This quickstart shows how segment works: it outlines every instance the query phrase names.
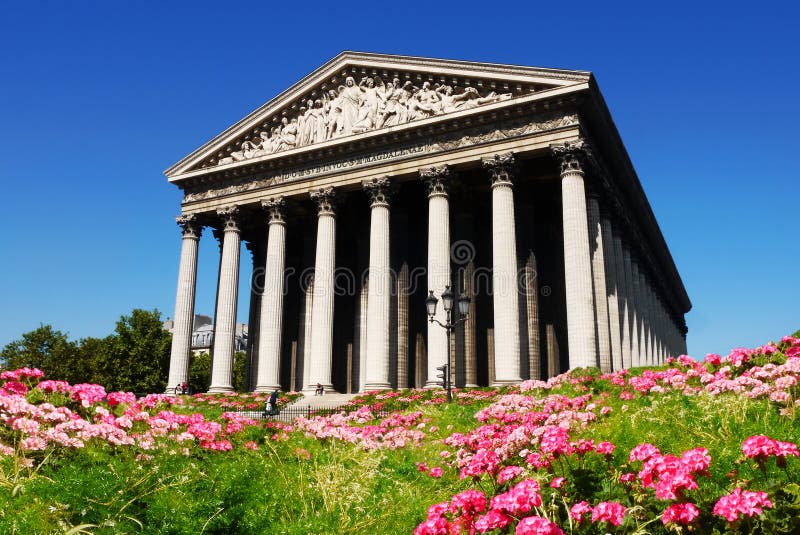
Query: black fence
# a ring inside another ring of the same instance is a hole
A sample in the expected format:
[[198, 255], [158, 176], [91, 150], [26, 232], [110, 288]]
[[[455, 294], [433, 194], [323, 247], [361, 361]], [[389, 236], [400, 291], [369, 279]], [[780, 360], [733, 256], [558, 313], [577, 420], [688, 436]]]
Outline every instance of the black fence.
[[[265, 411], [242, 411], [237, 413], [246, 418], [257, 419], [273, 419], [283, 421], [291, 421], [298, 417], [310, 418], [314, 416], [328, 416], [343, 412], [347, 413], [357, 410], [357, 408], [344, 406], [336, 407], [313, 407], [309, 406], [303, 407], [294, 407], [290, 406], [282, 408], [277, 414], [266, 414]], [[390, 415], [392, 411], [373, 411], [372, 413], [376, 419], [381, 419]]]

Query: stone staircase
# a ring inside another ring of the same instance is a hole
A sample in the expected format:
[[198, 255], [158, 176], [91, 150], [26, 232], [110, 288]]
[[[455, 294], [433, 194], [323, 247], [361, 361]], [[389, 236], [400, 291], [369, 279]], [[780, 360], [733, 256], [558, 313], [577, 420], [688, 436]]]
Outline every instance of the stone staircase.
[[308, 394], [286, 407], [300, 410], [308, 407], [312, 410], [317, 409], [334, 409], [346, 404], [352, 399], [358, 395], [356, 394], [327, 393], [320, 396], [316, 396], [312, 394]]
[[[283, 408], [278, 416], [268, 416], [266, 419], [290, 423], [296, 418], [300, 416], [307, 417], [317, 410], [329, 410], [334, 411], [358, 395], [356, 394], [327, 393], [321, 396], [314, 396], [312, 393], [301, 398]], [[244, 417], [254, 419], [264, 419], [263, 411], [241, 411], [240, 414]]]

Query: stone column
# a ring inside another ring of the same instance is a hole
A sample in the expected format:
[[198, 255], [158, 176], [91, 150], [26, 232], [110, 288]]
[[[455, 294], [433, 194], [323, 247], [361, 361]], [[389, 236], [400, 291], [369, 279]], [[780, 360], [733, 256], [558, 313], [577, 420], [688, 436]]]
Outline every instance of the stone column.
[[285, 200], [282, 196], [262, 202], [262, 206], [269, 212], [269, 220], [263, 294], [261, 301], [258, 374], [256, 392], [264, 392], [280, 388], [280, 370], [284, 296], [286, 233], [286, 226], [284, 216]]
[[527, 258], [525, 268], [525, 281], [527, 316], [528, 344], [529, 368], [529, 378], [539, 380], [542, 378], [541, 365], [541, 355], [540, 328], [538, 270], [536, 256], [534, 251], [530, 251]]
[[464, 357], [465, 379], [465, 387], [478, 387], [477, 331], [477, 302], [475, 288], [475, 266], [474, 259], [470, 259], [464, 267], [464, 280], [463, 278], [464, 292], [470, 297], [470, 301], [467, 318], [464, 324]]
[[649, 338], [648, 347], [648, 357], [651, 366], [656, 364], [655, 348], [656, 346], [656, 328], [655, 305], [652, 283], [652, 278], [648, 280], [647, 291], [648, 325], [649, 324], [648, 334]]
[[409, 342], [409, 269], [408, 263], [403, 261], [398, 272], [397, 279], [397, 389], [404, 389], [409, 387], [408, 366]]
[[[420, 170], [420, 177], [426, 181], [429, 196], [428, 225], [428, 291], [433, 291], [435, 296], [440, 299], [445, 287], [451, 285], [450, 262], [449, 202], [446, 183], [450, 176], [450, 169], [447, 165]], [[425, 387], [439, 387], [436, 368], [445, 364], [448, 358], [449, 347], [445, 330], [437, 324], [428, 322], [427, 356], [427, 377]], [[447, 318], [441, 301], [437, 307], [435, 319], [445, 323]]]
[[260, 328], [260, 324], [263, 288], [264, 284], [263, 279], [264, 255], [257, 243], [246, 243], [246, 247], [251, 254], [252, 262], [252, 273], [250, 283], [250, 292], [251, 296], [249, 306], [248, 322], [247, 357], [245, 369], [245, 390], [253, 391], [257, 384], [258, 375]]
[[634, 293], [632, 265], [630, 254], [630, 250], [626, 243], [623, 246], [623, 255], [625, 282], [625, 321], [623, 327], [623, 352], [624, 366], [626, 369], [634, 366], [634, 341], [636, 337], [634, 333], [635, 319], [635, 298]]
[[631, 293], [632, 309], [633, 313], [631, 318], [632, 324], [631, 332], [632, 356], [632, 367], [638, 367], [642, 365], [641, 352], [641, 299], [639, 291], [640, 282], [638, 265], [635, 260], [631, 259]]
[[659, 363], [663, 364], [666, 358], [666, 342], [665, 338], [666, 324], [666, 317], [665, 306], [663, 300], [659, 299], [659, 350]]
[[617, 269], [617, 261], [615, 257], [615, 239], [611, 222], [607, 214], [601, 214], [601, 225], [606, 273], [607, 297], [611, 354], [611, 370], [619, 370], [622, 366], [621, 339], [619, 305], [619, 289]]
[[519, 299], [514, 200], [512, 179], [513, 175], [514, 158], [512, 152], [482, 160], [482, 165], [488, 170], [492, 185], [492, 247], [493, 255], [492, 278], [494, 324], [494, 346], [495, 372], [494, 385], [521, 382], [520, 362]]
[[335, 193], [333, 187], [319, 189], [311, 193], [311, 197], [318, 205], [318, 219], [313, 292], [309, 381], [306, 386], [306, 390], [311, 391], [315, 390], [317, 384], [321, 384], [327, 393], [333, 390], [332, 379], [333, 330], [336, 222], [334, 207]]
[[640, 365], [644, 366], [648, 365], [648, 356], [647, 352], [648, 340], [648, 318], [646, 286], [646, 277], [644, 271], [645, 267], [640, 264], [639, 269], [638, 303], [639, 307], [640, 330], [639, 335]]
[[366, 390], [384, 390], [390, 388], [389, 374], [390, 364], [390, 312], [392, 292], [392, 283], [390, 257], [390, 217], [389, 204], [391, 187], [388, 177], [382, 177], [362, 182], [370, 198], [371, 213], [370, 222], [369, 271], [367, 342], [367, 357]]
[[189, 215], [177, 216], [176, 221], [182, 231], [182, 241], [175, 309], [169, 372], [167, 386], [168, 391], [189, 380], [189, 368], [191, 353], [191, 341], [193, 326], [197, 268], [198, 248], [202, 227], [197, 221], [196, 215]]
[[357, 295], [357, 301], [355, 306], [356, 322], [356, 331], [354, 339], [354, 358], [358, 363], [358, 391], [362, 392], [366, 391], [366, 374], [368, 353], [367, 352], [368, 301], [369, 281], [368, 277], [363, 277]]
[[611, 345], [609, 325], [609, 314], [607, 293], [606, 262], [604, 238], [601, 225], [599, 200], [596, 194], [589, 194], [588, 201], [589, 233], [592, 265], [597, 340], [598, 360], [597, 364], [603, 372], [611, 372]]
[[616, 280], [618, 295], [619, 327], [620, 345], [620, 353], [619, 360], [614, 362], [615, 369], [623, 369], [630, 366], [630, 339], [626, 285], [625, 259], [624, 259], [621, 236], [618, 231], [613, 231], [614, 247], [614, 253]]
[[591, 263], [589, 244], [588, 225], [584, 180], [583, 159], [588, 147], [581, 139], [561, 145], [551, 145], [552, 152], [561, 160], [562, 206], [565, 275], [567, 315], [567, 334], [569, 350], [569, 368], [573, 368], [594, 366], [597, 359], [595, 340], [596, 335]]
[[240, 255], [240, 230], [238, 224], [239, 209], [235, 206], [218, 209], [217, 214], [224, 220], [224, 231], [221, 267], [219, 281], [219, 291], [216, 315], [216, 331], [214, 337], [211, 382], [209, 393], [226, 392], [233, 392], [233, 366], [235, 346]]

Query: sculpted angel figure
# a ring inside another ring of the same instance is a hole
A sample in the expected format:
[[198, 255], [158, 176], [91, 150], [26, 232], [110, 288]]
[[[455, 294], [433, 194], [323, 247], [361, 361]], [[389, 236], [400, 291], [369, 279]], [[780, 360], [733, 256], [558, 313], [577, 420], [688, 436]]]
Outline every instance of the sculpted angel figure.
[[278, 133], [280, 141], [278, 150], [283, 150], [293, 148], [296, 146], [297, 142], [298, 127], [296, 118], [292, 118], [291, 123], [287, 117], [283, 117], [281, 121], [282, 125], [279, 129]]
[[441, 108], [439, 95], [436, 91], [432, 90], [430, 82], [427, 81], [423, 83], [422, 87], [417, 94], [418, 103], [418, 118], [423, 118], [432, 116], [437, 114]]
[[253, 155], [255, 157], [263, 156], [272, 152], [271, 141], [268, 132], [262, 131], [259, 135], [260, 141], [257, 149]]
[[255, 145], [249, 141], [244, 141], [241, 146], [241, 150], [230, 153], [234, 161], [239, 161], [253, 157], [253, 155], [256, 149]]
[[378, 90], [374, 79], [366, 77], [364, 77], [359, 84], [359, 89], [362, 93], [361, 99], [359, 105], [358, 115], [356, 120], [352, 127], [354, 133], [362, 132], [373, 129], [376, 123], [379, 103]]
[[459, 106], [459, 109], [470, 109], [481, 105], [510, 99], [513, 95], [510, 93], [502, 94], [498, 94], [493, 91], [489, 93], [486, 97], [481, 97], [477, 90], [471, 87], [467, 87], [462, 95], [463, 95], [463, 100]]
[[399, 101], [403, 92], [399, 79], [395, 78], [391, 83], [386, 85], [383, 92], [384, 105], [379, 111], [376, 124], [376, 128], [380, 128], [384, 126], [393, 126], [399, 123], [400, 104]]
[[334, 89], [329, 90], [327, 101], [324, 105], [323, 110], [326, 121], [327, 128], [326, 135], [326, 140], [338, 136], [341, 129], [342, 114], [341, 103], [341, 93], [345, 86], [339, 86], [339, 91], [333, 90]]
[[398, 101], [398, 124], [406, 123], [412, 119], [409, 107], [410, 102], [416, 89], [410, 81], [406, 81], [400, 90], [400, 95]]
[[437, 88], [437, 91], [440, 95], [442, 113], [449, 113], [457, 110], [464, 99], [468, 98], [464, 93], [455, 95], [452, 86], [444, 85]]

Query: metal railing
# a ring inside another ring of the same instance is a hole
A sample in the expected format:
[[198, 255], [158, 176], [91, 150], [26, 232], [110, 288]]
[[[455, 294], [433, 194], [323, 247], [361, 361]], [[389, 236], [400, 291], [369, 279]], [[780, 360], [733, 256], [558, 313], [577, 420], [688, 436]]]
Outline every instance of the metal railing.
[[[298, 417], [309, 418], [315, 416], [328, 416], [342, 412], [351, 412], [358, 409], [346, 406], [332, 407], [313, 407], [309, 406], [301, 407], [296, 407], [288, 406], [279, 410], [278, 414], [270, 415], [265, 415], [265, 410], [257, 411], [253, 410], [249, 411], [236, 411], [242, 417], [254, 419], [272, 419], [284, 421], [291, 421]], [[373, 411], [372, 414], [377, 418], [384, 418], [390, 415], [392, 411]]]

